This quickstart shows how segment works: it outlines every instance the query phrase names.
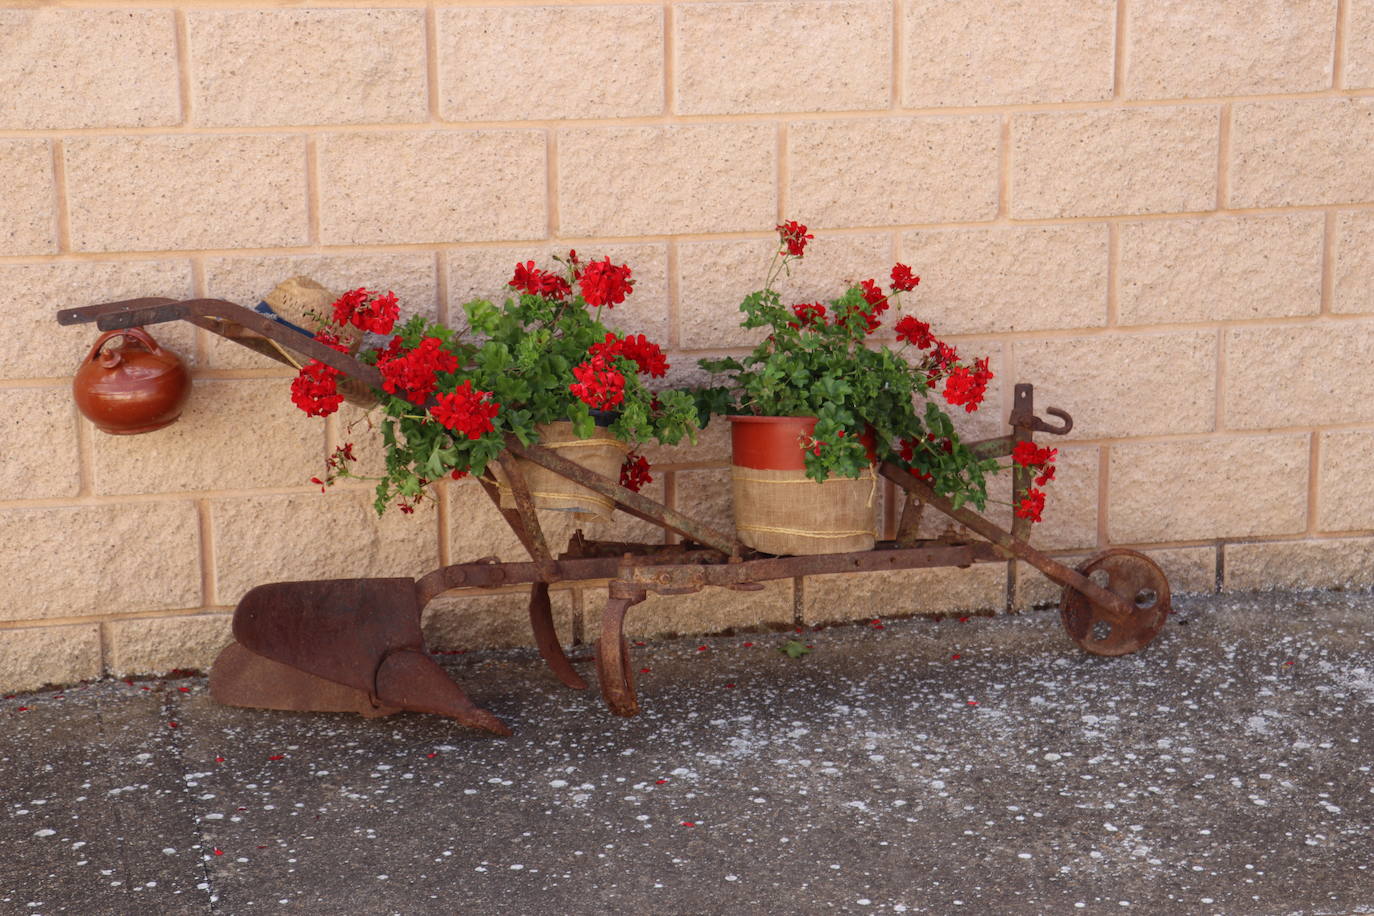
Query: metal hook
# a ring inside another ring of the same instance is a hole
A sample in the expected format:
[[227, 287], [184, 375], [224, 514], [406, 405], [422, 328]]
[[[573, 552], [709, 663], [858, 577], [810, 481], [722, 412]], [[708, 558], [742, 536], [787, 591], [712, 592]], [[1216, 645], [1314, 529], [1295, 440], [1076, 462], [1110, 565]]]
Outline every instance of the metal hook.
[[1032, 429], [1054, 435], [1065, 435], [1073, 429], [1073, 419], [1069, 413], [1056, 407], [1047, 407], [1046, 413], [1063, 421], [1061, 426], [1053, 426], [1039, 417], [1032, 417]]

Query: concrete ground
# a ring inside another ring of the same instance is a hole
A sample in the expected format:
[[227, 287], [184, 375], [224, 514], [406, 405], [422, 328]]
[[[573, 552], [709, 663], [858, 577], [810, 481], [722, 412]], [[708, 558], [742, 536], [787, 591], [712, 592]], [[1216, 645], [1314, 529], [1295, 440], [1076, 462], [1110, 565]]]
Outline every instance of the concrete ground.
[[806, 632], [812, 653], [793, 660], [777, 650], [792, 634], [759, 634], [671, 641], [635, 648], [643, 715], [627, 720], [608, 715], [595, 693], [560, 688], [531, 651], [491, 652], [444, 657], [471, 695], [514, 726], [509, 740], [472, 732], [439, 718], [407, 714], [380, 720], [217, 707], [201, 679], [101, 683], [0, 701], [0, 913], [600, 914], [1014, 913], [1317, 914], [1374, 913], [1374, 594], [1360, 592], [1178, 598], [1175, 617], [1147, 651], [1121, 660], [1086, 656], [1066, 641], [1053, 611], [989, 619], [920, 619]]

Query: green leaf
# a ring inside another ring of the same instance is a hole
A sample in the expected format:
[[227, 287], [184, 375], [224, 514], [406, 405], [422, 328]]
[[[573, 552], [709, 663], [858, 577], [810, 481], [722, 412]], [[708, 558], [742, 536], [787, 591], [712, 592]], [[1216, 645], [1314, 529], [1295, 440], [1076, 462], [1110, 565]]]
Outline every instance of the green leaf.
[[789, 640], [777, 649], [779, 652], [786, 655], [792, 659], [796, 659], [811, 653], [813, 650], [800, 640]]

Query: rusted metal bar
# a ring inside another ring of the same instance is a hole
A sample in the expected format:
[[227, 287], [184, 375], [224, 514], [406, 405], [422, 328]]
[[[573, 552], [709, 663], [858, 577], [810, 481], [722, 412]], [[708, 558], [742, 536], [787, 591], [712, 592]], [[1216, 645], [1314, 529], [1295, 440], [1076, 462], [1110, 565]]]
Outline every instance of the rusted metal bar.
[[974, 543], [969, 545], [907, 548], [889, 548], [838, 554], [774, 557], [736, 562], [697, 565], [685, 563], [670, 565], [655, 564], [652, 556], [622, 560], [619, 578], [636, 585], [655, 590], [693, 590], [707, 586], [730, 587], [735, 585], [801, 576], [948, 566], [966, 567], [976, 562], [998, 561], [1004, 558], [990, 544]]
[[965, 444], [980, 459], [984, 459], [1005, 457], [1011, 454], [1015, 443], [1015, 436], [1010, 434]]
[[589, 685], [575, 670], [563, 651], [553, 622], [548, 582], [537, 582], [532, 585], [529, 606], [529, 616], [533, 634], [538, 650], [548, 666], [563, 684], [573, 689], [584, 689]]
[[494, 506], [506, 522], [531, 558], [535, 555], [534, 541], [525, 526], [518, 511], [500, 506], [499, 489], [494, 478], [490, 474], [490, 469], [475, 478]]
[[[1015, 387], [1014, 397], [1012, 449], [1021, 442], [1033, 442], [1033, 426], [1026, 418], [1034, 418], [1033, 388], [1027, 384], [1020, 384]], [[1026, 492], [1032, 482], [1032, 474], [1027, 467], [1014, 463], [1012, 474], [1012, 500], [1015, 507], [1018, 495]], [[1028, 538], [1030, 521], [1013, 513], [1011, 535], [1015, 540], [1024, 541]]]
[[[492, 560], [450, 565], [431, 572], [419, 580], [422, 600], [426, 601], [446, 591], [467, 588], [493, 588], [534, 583], [541, 580], [542, 574], [535, 562], [501, 562]], [[559, 580], [593, 580], [614, 578], [618, 570], [618, 561], [612, 557], [580, 560], [556, 561]]]
[[382, 389], [382, 375], [377, 369], [247, 308], [225, 300], [208, 298], [177, 301], [158, 298], [121, 301], [58, 311], [59, 324], [73, 324], [94, 321], [101, 330], [112, 330], [161, 323], [174, 320], [186, 320], [219, 334], [217, 329], [204, 322], [204, 318], [216, 318], [234, 322], [301, 354], [330, 366], [372, 388]]
[[629, 717], [637, 714], [639, 710], [630, 663], [629, 648], [623, 634], [624, 617], [631, 607], [645, 600], [646, 594], [644, 588], [617, 579], [608, 584], [608, 604], [602, 615], [600, 632], [596, 645], [598, 679], [603, 698], [610, 710], [617, 715]]
[[507, 478], [521, 523], [529, 538], [527, 546], [536, 565], [543, 572], [542, 579], [546, 582], [555, 581], [557, 574], [557, 565], [549, 549], [537, 517], [533, 499], [524, 476], [516, 460], [507, 453], [503, 453], [498, 461]]
[[507, 451], [519, 457], [529, 460], [570, 480], [611, 498], [617, 506], [633, 515], [670, 530], [688, 539], [731, 555], [740, 555], [745, 546], [737, 540], [655, 501], [647, 498], [558, 455], [551, 450], [538, 446], [524, 446], [513, 436], [507, 436]]
[[898, 488], [898, 492], [902, 493], [902, 505], [896, 540], [898, 544], [904, 547], [914, 546], [919, 538], [919, 531], [924, 505], [909, 492]]
[[1134, 610], [1131, 604], [1074, 570], [1056, 561], [966, 508], [955, 509], [952, 503], [906, 470], [890, 463], [884, 463], [879, 470], [888, 479], [912, 492], [920, 499], [964, 525], [1002, 550], [1007, 558], [1020, 558], [1038, 569], [1054, 582], [1081, 592], [1099, 609], [1102, 615], [1115, 625], [1129, 626]]

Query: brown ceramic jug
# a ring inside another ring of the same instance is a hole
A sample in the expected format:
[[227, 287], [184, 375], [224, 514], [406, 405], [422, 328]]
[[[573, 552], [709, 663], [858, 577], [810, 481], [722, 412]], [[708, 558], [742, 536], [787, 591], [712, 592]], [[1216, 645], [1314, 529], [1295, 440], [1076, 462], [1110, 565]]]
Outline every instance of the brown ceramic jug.
[[[134, 434], [152, 431], [167, 426], [179, 417], [190, 391], [189, 377], [181, 360], [175, 353], [162, 347], [141, 327], [106, 332], [96, 342], [77, 370], [73, 382], [73, 395], [79, 410], [101, 430], [111, 434]], [[106, 348], [106, 344], [115, 337], [123, 337], [120, 345]]]

